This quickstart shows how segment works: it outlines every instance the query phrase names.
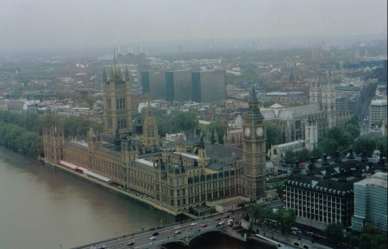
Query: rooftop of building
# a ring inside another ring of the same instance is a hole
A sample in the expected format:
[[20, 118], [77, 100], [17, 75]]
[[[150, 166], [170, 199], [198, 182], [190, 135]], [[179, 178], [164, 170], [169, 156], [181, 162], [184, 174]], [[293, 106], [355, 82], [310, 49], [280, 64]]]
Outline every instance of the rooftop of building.
[[303, 187], [317, 189], [315, 190], [329, 191], [333, 192], [334, 191], [352, 191], [354, 180], [348, 180], [342, 179], [344, 180], [322, 179], [321, 178], [314, 176], [293, 176], [286, 182], [289, 184], [296, 184]]
[[229, 144], [206, 144], [205, 146], [205, 150], [208, 158], [214, 162], [220, 163], [229, 164], [241, 158], [241, 148], [235, 145]]
[[374, 99], [371, 101], [371, 105], [376, 106], [386, 106], [387, 104], [387, 99], [385, 98], [381, 99]]
[[385, 172], [376, 172], [376, 173], [362, 180], [355, 183], [357, 185], [361, 185], [365, 186], [370, 185], [379, 186], [387, 189], [387, 182], [388, 174]]
[[278, 106], [274, 106], [274, 105], [269, 108], [261, 108], [261, 112], [266, 120], [277, 119], [285, 120], [290, 119], [291, 119], [305, 115], [313, 114], [321, 112], [318, 104], [308, 104], [306, 105], [302, 105], [290, 107], [284, 107], [280, 105]]
[[[306, 165], [308, 165], [306, 170], [293, 174], [288, 181], [289, 184], [297, 184], [300, 186], [311, 188], [318, 188], [318, 190], [331, 190], [349, 191], [353, 189], [353, 184], [357, 182], [362, 182], [365, 180], [380, 184], [385, 181], [385, 187], [387, 183], [386, 179], [387, 177], [387, 173], [378, 172], [384, 168], [381, 163], [371, 160], [362, 161], [361, 158], [354, 158], [351, 156], [340, 160], [328, 159], [321, 160], [318, 162], [313, 163], [311, 162]], [[375, 174], [375, 177], [368, 177], [372, 174]]]

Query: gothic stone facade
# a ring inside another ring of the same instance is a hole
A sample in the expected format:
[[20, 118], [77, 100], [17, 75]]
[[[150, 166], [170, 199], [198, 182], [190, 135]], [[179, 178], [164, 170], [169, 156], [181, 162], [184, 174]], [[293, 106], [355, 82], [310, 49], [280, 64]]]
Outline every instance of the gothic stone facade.
[[[117, 108], [111, 109], [113, 103], [117, 103], [118, 107], [123, 103], [129, 103], [129, 95], [119, 96], [110, 92], [117, 92], [113, 87], [118, 84], [109, 79], [116, 79], [121, 87], [125, 83], [113, 74], [117, 73], [112, 70], [112, 76], [103, 78], [110, 82], [105, 94], [109, 96], [110, 100], [106, 100], [105, 130], [103, 135], [97, 135], [90, 129], [86, 142], [65, 141], [62, 130], [54, 125], [43, 130], [44, 153], [46, 161], [53, 164], [70, 163], [107, 178], [112, 183], [130, 192], [140, 194], [158, 205], [175, 213], [184, 212], [193, 207], [201, 206], [209, 202], [221, 200], [231, 197], [242, 196], [252, 200], [256, 200], [264, 196], [265, 134], [261, 115], [254, 91], [249, 110], [245, 116], [244, 121], [245, 133], [243, 151], [243, 157], [229, 162], [213, 160], [207, 157], [204, 143], [202, 142], [188, 149], [177, 144], [174, 149], [161, 146], [154, 117], [148, 108], [144, 113], [142, 134], [131, 134], [129, 130], [128, 121], [121, 124], [128, 126], [112, 125], [120, 121], [116, 117], [123, 117], [126, 121], [129, 117], [117, 112]], [[125, 104], [123, 108], [128, 108]]]

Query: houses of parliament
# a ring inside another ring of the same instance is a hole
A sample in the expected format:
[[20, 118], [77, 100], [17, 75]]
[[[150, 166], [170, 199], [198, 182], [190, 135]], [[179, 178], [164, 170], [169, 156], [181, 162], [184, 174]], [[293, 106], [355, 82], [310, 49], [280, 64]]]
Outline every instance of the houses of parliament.
[[104, 93], [104, 129], [101, 134], [97, 134], [90, 128], [86, 141], [69, 141], [65, 139], [63, 129], [54, 122], [43, 129], [43, 148], [45, 161], [52, 165], [60, 165], [78, 167], [96, 176], [100, 176], [129, 193], [135, 193], [142, 196], [162, 209], [174, 214], [179, 214], [215, 202], [237, 197], [246, 200], [257, 200], [264, 196], [265, 185], [264, 178], [266, 133], [255, 92], [252, 90], [249, 102], [249, 107], [244, 114], [243, 143], [242, 150], [233, 148], [227, 145], [215, 145], [205, 144], [202, 138], [190, 144], [180, 140], [171, 145], [165, 145], [159, 135], [155, 118], [149, 105], [143, 109], [141, 126], [135, 124], [132, 118], [131, 81], [128, 73], [114, 64], [103, 71]]

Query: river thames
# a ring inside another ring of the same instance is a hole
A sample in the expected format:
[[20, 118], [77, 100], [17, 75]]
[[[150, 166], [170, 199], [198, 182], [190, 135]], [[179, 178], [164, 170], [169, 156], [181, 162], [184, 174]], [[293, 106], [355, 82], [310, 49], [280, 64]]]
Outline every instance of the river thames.
[[138, 202], [117, 194], [57, 169], [49, 168], [36, 161], [28, 159], [0, 147], [0, 249], [45, 249], [68, 248], [138, 231], [144, 228], [149, 228], [174, 222], [174, 217], [161, 212]]
[[[65, 249], [139, 231], [145, 229], [175, 222], [174, 217], [131, 199], [125, 197], [55, 168], [45, 166], [38, 162], [27, 158], [0, 147], [0, 249]], [[202, 238], [198, 238], [196, 243], [192, 245], [190, 249], [236, 249], [267, 248], [249, 245], [219, 234], [210, 234]], [[168, 249], [182, 249], [188, 247], [172, 246]]]

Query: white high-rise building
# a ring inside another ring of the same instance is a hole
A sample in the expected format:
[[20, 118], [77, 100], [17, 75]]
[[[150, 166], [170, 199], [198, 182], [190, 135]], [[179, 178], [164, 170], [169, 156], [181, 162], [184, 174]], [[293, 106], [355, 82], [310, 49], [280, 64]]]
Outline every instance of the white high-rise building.
[[372, 100], [369, 106], [369, 127], [372, 128], [377, 128], [381, 126], [387, 119], [387, 100], [386, 98], [384, 99], [376, 99]]
[[354, 214], [352, 218], [352, 229], [359, 231], [362, 231], [366, 224], [370, 224], [380, 230], [384, 231], [388, 231], [387, 218], [388, 220], [387, 209], [387, 177], [388, 177], [387, 173], [379, 172], [371, 176], [358, 182], [354, 183]]
[[318, 143], [318, 127], [316, 123], [316, 122], [311, 121], [307, 121], [307, 123], [305, 126], [305, 148], [310, 151], [314, 150], [316, 147]]

